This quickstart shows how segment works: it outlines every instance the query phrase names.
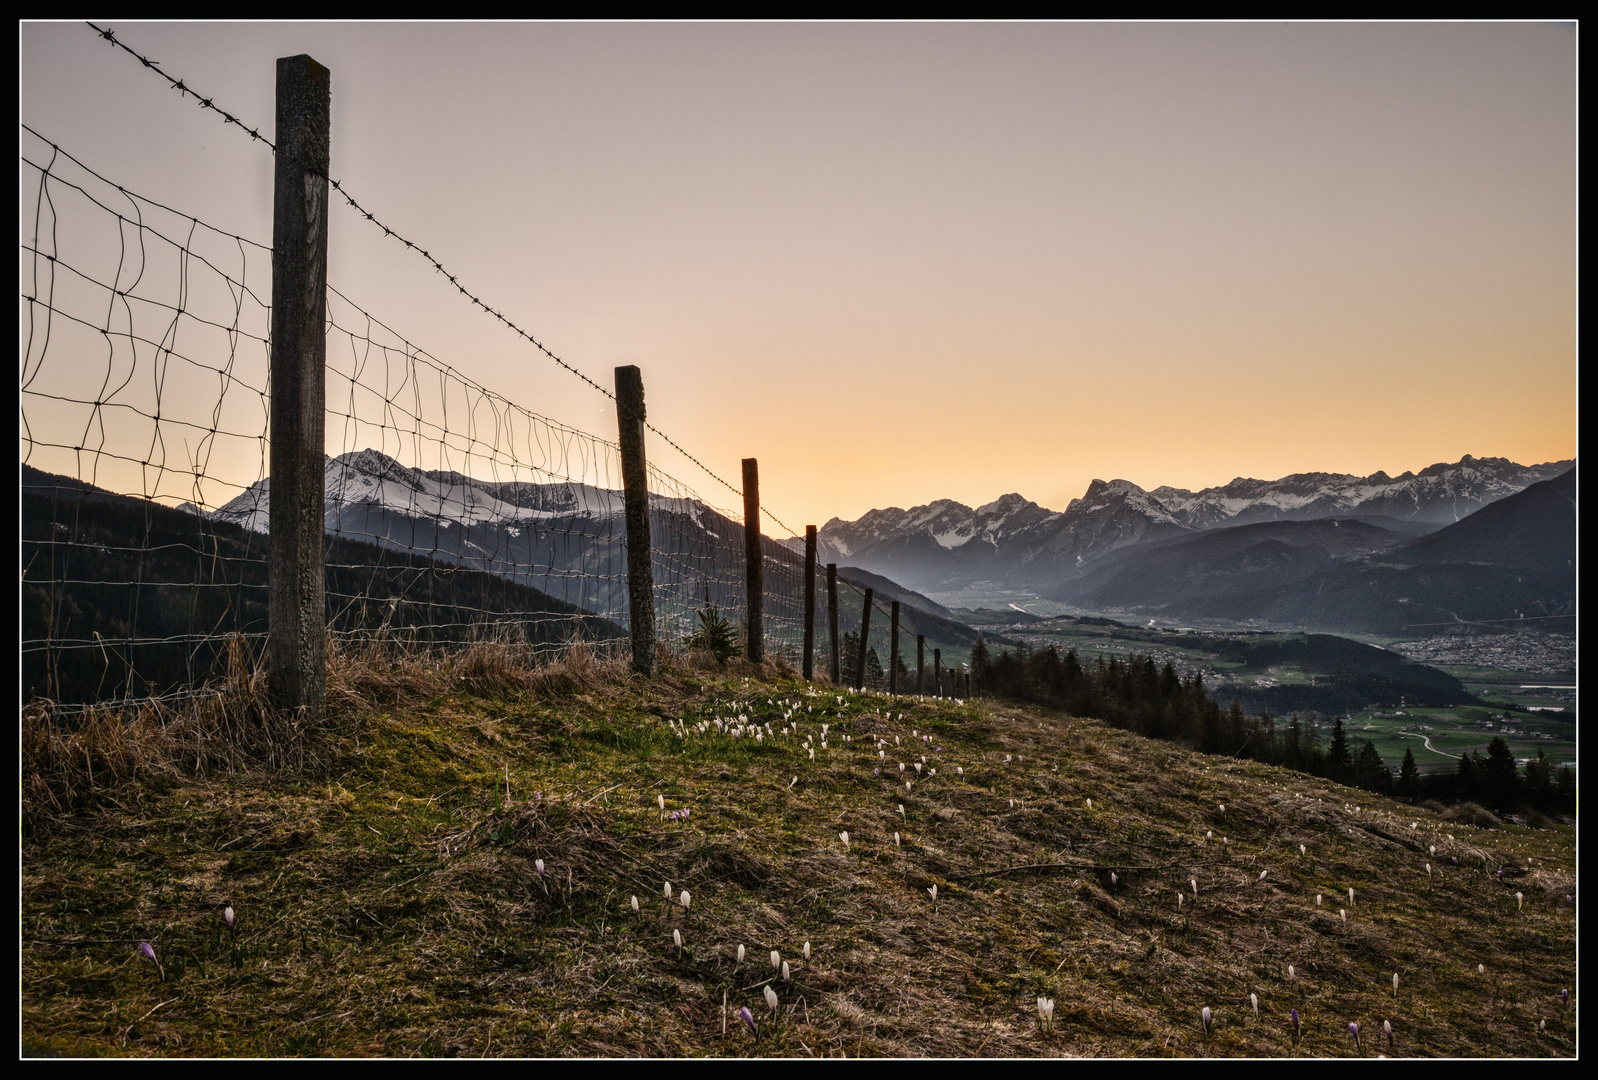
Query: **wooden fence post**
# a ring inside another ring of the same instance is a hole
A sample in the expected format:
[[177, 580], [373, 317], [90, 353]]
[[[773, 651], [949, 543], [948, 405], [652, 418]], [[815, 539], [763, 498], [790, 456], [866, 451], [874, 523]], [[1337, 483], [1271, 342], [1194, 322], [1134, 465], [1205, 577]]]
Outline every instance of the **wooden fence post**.
[[763, 554], [761, 542], [757, 459], [751, 458], [742, 460], [743, 474], [744, 519], [746, 566], [747, 635], [746, 656], [752, 662], [759, 663], [764, 659], [763, 608]]
[[299, 712], [303, 721], [320, 721], [326, 698], [327, 629], [325, 587], [325, 380], [328, 172], [330, 161], [330, 72], [306, 54], [276, 60], [276, 145], [274, 183], [270, 448], [268, 665], [270, 690], [280, 705]]
[[862, 691], [866, 689], [867, 674], [866, 669], [866, 658], [867, 654], [869, 626], [874, 590], [869, 587], [865, 589], [858, 654], [857, 673], [857, 688]]
[[935, 696], [943, 698], [942, 672], [941, 663], [941, 650], [936, 648], [933, 650], [934, 660], [934, 676]]
[[815, 580], [817, 553], [817, 531], [815, 526], [807, 525], [805, 537], [805, 607], [803, 643], [802, 674], [805, 681], [811, 681], [813, 676], [813, 657], [816, 590]]
[[827, 568], [829, 638], [830, 668], [829, 672], [832, 683], [837, 686], [841, 682], [840, 648], [838, 614], [837, 576], [835, 563], [828, 563]]
[[891, 602], [890, 657], [889, 693], [895, 696], [898, 692], [898, 684], [897, 673], [899, 665], [899, 637], [900, 601], [895, 600]]
[[925, 639], [924, 635], [917, 633], [917, 658], [916, 691], [917, 695], [924, 694]]
[[635, 365], [615, 367], [615, 391], [623, 481], [628, 575], [629, 616], [634, 670], [646, 676], [654, 674], [656, 642], [645, 442], [645, 401], [640, 369]]

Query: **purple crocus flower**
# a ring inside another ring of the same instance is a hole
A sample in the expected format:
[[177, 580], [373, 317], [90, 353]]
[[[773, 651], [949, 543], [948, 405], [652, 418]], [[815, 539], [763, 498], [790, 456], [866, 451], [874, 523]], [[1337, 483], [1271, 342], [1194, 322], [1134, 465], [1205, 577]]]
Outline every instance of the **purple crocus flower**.
[[1560, 994], [1562, 1001], [1562, 1005], [1568, 1005], [1569, 993], [1568, 987], [1561, 990]]
[[138, 948], [139, 952], [152, 962], [157, 962], [155, 953], [151, 944], [147, 941], [140, 941]]
[[1301, 1019], [1297, 1007], [1290, 1009], [1290, 1021], [1296, 1033], [1300, 1029]]
[[750, 1030], [752, 1035], [758, 1038], [758, 1031], [755, 1019], [747, 1006], [740, 1008], [738, 1015]]
[[1356, 1047], [1362, 1049], [1360, 1042], [1360, 1028], [1358, 1022], [1350, 1022], [1349, 1029], [1351, 1035], [1356, 1043]]

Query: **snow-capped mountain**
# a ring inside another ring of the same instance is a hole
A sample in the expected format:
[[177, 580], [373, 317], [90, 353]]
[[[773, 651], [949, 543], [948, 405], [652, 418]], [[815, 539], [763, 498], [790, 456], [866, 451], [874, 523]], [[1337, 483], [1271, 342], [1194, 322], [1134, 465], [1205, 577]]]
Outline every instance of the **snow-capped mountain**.
[[1228, 484], [1195, 492], [1162, 485], [1150, 493], [1184, 523], [1202, 529], [1272, 520], [1306, 520], [1335, 517], [1383, 517], [1441, 526], [1455, 522], [1486, 505], [1567, 471], [1574, 462], [1568, 460], [1527, 467], [1502, 458], [1475, 458], [1467, 454], [1457, 463], [1437, 463], [1417, 473], [1406, 472], [1395, 478], [1381, 471], [1365, 477], [1326, 473], [1299, 473], [1270, 482], [1239, 477]]
[[[609, 615], [626, 611], [624, 493], [577, 482], [484, 481], [449, 470], [415, 470], [378, 451], [367, 449], [326, 459], [324, 524], [329, 535], [373, 542], [384, 547], [487, 571], [538, 588], [561, 600]], [[659, 582], [689, 577], [710, 588], [715, 599], [742, 574], [742, 527], [696, 501], [650, 496], [650, 510]], [[263, 534], [269, 527], [271, 482], [267, 477], [210, 515]]]
[[[444, 530], [454, 525], [470, 526], [491, 523], [514, 526], [567, 517], [613, 518], [624, 514], [623, 492], [574, 482], [482, 481], [453, 471], [412, 469], [378, 451], [367, 449], [326, 459], [324, 481], [328, 531], [338, 533], [349, 531], [343, 527], [346, 510], [363, 507], [438, 521]], [[258, 532], [268, 532], [270, 504], [270, 478], [258, 482], [210, 515]], [[650, 495], [651, 510], [683, 514], [704, 530], [706, 507], [696, 501]]]
[[[1455, 464], [1442, 463], [1394, 478], [1380, 472], [1367, 477], [1325, 473], [1298, 473], [1273, 481], [1239, 478], [1226, 485], [1196, 492], [1165, 486], [1148, 491], [1126, 480], [1095, 481], [1063, 511], [1051, 511], [1013, 493], [975, 510], [948, 499], [913, 508], [873, 510], [852, 523], [833, 518], [817, 532], [820, 560], [857, 566], [923, 590], [953, 591], [981, 581], [1018, 586], [1055, 585], [1092, 572], [1094, 561], [1110, 552], [1177, 534], [1262, 522], [1357, 518], [1414, 535], [1449, 524], [1489, 504], [1570, 469], [1571, 461], [1522, 466], [1502, 458], [1479, 459], [1467, 455]], [[803, 541], [789, 540], [796, 551]]]
[[911, 509], [875, 510], [853, 523], [832, 519], [818, 531], [819, 560], [857, 566], [915, 587], [948, 589], [973, 581], [1046, 582], [1072, 575], [1096, 555], [1147, 539], [1182, 531], [1187, 528], [1152, 496], [1131, 482], [1094, 480], [1082, 498], [1073, 501], [1063, 512], [1051, 511], [1013, 493], [974, 509], [946, 499]]

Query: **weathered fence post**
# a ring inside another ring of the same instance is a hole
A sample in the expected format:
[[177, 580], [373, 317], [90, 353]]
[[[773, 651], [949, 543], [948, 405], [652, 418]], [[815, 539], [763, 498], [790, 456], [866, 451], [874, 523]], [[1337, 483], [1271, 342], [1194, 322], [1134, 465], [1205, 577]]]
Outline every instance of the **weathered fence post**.
[[645, 440], [645, 401], [640, 369], [635, 365], [615, 367], [615, 391], [623, 481], [628, 577], [629, 616], [634, 670], [646, 676], [654, 674], [656, 642]]
[[325, 586], [325, 343], [328, 183], [330, 156], [330, 72], [306, 54], [278, 59], [276, 71], [276, 148], [274, 180], [269, 519], [269, 686], [279, 705], [299, 712], [307, 723], [320, 720], [325, 705], [327, 642]]
[[942, 670], [941, 665], [941, 650], [936, 648], [933, 650], [934, 660], [934, 678], [935, 696], [943, 698]]
[[829, 646], [830, 662], [829, 674], [834, 686], [841, 683], [840, 647], [838, 617], [838, 605], [836, 564], [830, 562], [827, 566], [828, 592]]
[[743, 475], [744, 521], [746, 560], [747, 639], [746, 656], [751, 661], [759, 664], [763, 659], [763, 555], [761, 543], [757, 459], [751, 458], [742, 460]]
[[861, 690], [865, 690], [867, 677], [866, 666], [869, 627], [874, 589], [865, 588], [858, 656], [856, 687]]
[[917, 659], [916, 692], [919, 696], [924, 693], [924, 686], [925, 636], [917, 633]]
[[897, 675], [899, 664], [899, 636], [900, 602], [896, 600], [891, 602], [890, 657], [889, 693], [894, 695], [898, 694]]
[[811, 682], [813, 675], [813, 663], [815, 604], [816, 597], [815, 580], [817, 553], [817, 531], [815, 526], [810, 525], [806, 527], [805, 542], [805, 606], [802, 669], [803, 679]]

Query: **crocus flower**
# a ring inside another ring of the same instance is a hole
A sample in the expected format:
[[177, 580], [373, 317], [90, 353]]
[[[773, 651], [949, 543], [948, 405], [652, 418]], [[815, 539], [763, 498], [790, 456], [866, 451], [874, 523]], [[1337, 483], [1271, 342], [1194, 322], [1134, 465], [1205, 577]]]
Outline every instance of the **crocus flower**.
[[1322, 894], [1318, 893], [1316, 897], [1316, 901], [1317, 907], [1321, 907], [1323, 899]]
[[1290, 1022], [1294, 1030], [1296, 1035], [1300, 1029], [1301, 1021], [1300, 1014], [1295, 1007], [1290, 1010]]
[[1354, 904], [1355, 892], [1354, 887], [1349, 887], [1348, 892], [1350, 905]]
[[1037, 1007], [1040, 1024], [1048, 1026], [1052, 1020], [1052, 1016], [1054, 1008], [1054, 1000], [1039, 996], [1037, 999]]
[[1207, 1005], [1201, 1009], [1201, 1019], [1203, 1030], [1207, 1036], [1210, 1032], [1212, 1021], [1212, 1011]]
[[806, 940], [803, 945], [802, 953], [807, 962], [809, 961], [811, 954], [811, 944]]
[[666, 901], [669, 903], [672, 897], [672, 892], [670, 883], [668, 881], [664, 883], [664, 888], [663, 892]]
[[1396, 998], [1400, 979], [1399, 978], [1399, 973], [1395, 972], [1392, 977], [1393, 993]]
[[849, 835], [847, 831], [844, 831], [839, 834], [841, 840], [847, 851], [850, 849]]
[[758, 1038], [758, 1030], [754, 1018], [747, 1006], [739, 1009], [739, 1018], [746, 1024], [752, 1035]]
[[1524, 901], [1523, 893], [1517, 891], [1515, 895], [1517, 900], [1517, 910], [1523, 909], [1523, 899]]
[[1093, 808], [1093, 804], [1091, 798], [1086, 798], [1086, 807], [1090, 812]]
[[1177, 894], [1177, 902], [1179, 911], [1182, 908], [1184, 900], [1184, 895], [1179, 890]]
[[691, 896], [688, 890], [685, 889], [681, 891], [680, 898], [680, 902], [685, 911], [690, 907], [691, 900]]
[[1190, 886], [1196, 899], [1198, 896], [1198, 890], [1195, 878], [1190, 879]]
[[784, 982], [787, 983], [791, 980], [790, 966], [788, 962], [784, 961], [781, 968], [781, 974]]
[[781, 960], [779, 952], [776, 950], [771, 950], [770, 957], [771, 965], [774, 971], [779, 970], [781, 965]]
[[544, 861], [541, 859], [535, 859], [535, 868], [540, 877], [541, 878], [545, 878], [546, 874]]
[[963, 777], [963, 767], [956, 766], [956, 772], [958, 777]]
[[141, 941], [138, 947], [138, 951], [153, 963], [158, 963], [154, 950], [150, 943], [146, 941]]
[[936, 884], [934, 884], [927, 889], [932, 900], [935, 909], [936, 906], [937, 894], [938, 890]]
[[905, 815], [903, 804], [897, 804], [898, 812], [903, 819]]
[[1389, 1048], [1392, 1049], [1394, 1044], [1394, 1036], [1390, 1020], [1383, 1020], [1383, 1030], [1389, 1044]]
[[1568, 988], [1564, 988], [1560, 992], [1562, 1002], [1562, 1006], [1568, 1006], [1569, 994]]
[[1478, 963], [1478, 974], [1485, 975], [1485, 968], [1484, 964]]
[[1340, 916], [1342, 921], [1346, 923], [1347, 920], [1346, 909], [1339, 909]]
[[661, 795], [657, 795], [657, 802], [660, 812], [664, 815], [665, 806], [665, 802], [663, 794]]
[[1263, 883], [1265, 881], [1268, 871], [1262, 870], [1259, 877], [1259, 882]]
[[234, 910], [231, 906], [227, 906], [224, 911], [224, 918], [227, 926], [230, 931], [236, 931], [235, 916]]
[[1222, 813], [1226, 812], [1226, 808], [1225, 804], [1219, 804], [1219, 809]]
[[1362, 1049], [1360, 1038], [1360, 1029], [1357, 1022], [1351, 1022], [1349, 1025], [1349, 1030], [1356, 1044], [1357, 1048]]
[[1296, 973], [1293, 965], [1288, 965], [1288, 973], [1290, 981], [1296, 981]]
[[1259, 1011], [1257, 994], [1251, 992], [1250, 999], [1252, 1008], [1255, 1015], [1258, 1016]]
[[899, 833], [895, 832], [893, 835], [896, 849], [901, 848], [901, 838]]
[[1118, 885], [1118, 879], [1116, 873], [1112, 871], [1110, 875], [1110, 880], [1112, 888]]
[[1300, 846], [1301, 857], [1307, 856], [1307, 847], [1302, 843], [1298, 846]]
[[764, 995], [769, 1008], [774, 1014], [778, 1006], [778, 996], [771, 986], [767, 985], [764, 989]]
[[631, 898], [631, 905], [635, 914], [641, 914], [638, 898], [634, 894]]
[[741, 965], [745, 958], [746, 953], [744, 944], [738, 944], [736, 952], [736, 964]]

